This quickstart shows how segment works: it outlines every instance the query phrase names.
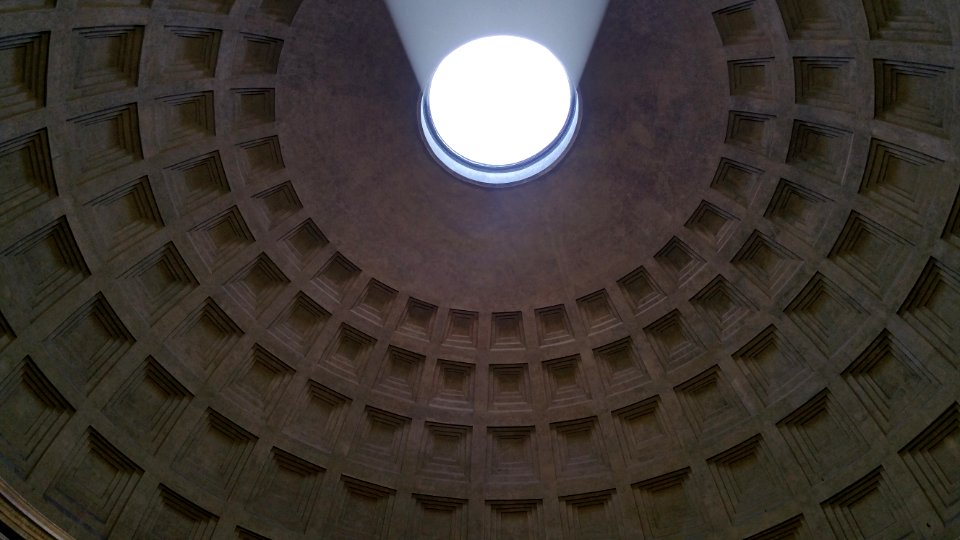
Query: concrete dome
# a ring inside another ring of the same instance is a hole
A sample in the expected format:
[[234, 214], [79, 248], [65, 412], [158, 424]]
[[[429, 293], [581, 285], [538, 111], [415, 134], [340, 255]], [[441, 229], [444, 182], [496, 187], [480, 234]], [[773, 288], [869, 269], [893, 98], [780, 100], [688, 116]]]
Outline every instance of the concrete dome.
[[0, 537], [151, 538], [954, 538], [960, 535], [960, 203], [958, 196], [960, 12], [956, 0], [612, 0], [579, 86], [584, 117], [577, 140], [560, 165], [542, 178], [508, 189], [487, 189], [456, 180], [433, 161], [418, 133], [419, 87], [384, 3], [315, 0], [0, 0], [0, 523]]

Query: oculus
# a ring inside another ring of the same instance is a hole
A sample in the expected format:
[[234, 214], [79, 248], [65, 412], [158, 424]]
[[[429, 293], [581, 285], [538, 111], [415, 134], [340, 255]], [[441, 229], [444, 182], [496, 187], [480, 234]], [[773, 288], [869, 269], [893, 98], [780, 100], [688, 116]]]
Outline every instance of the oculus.
[[522, 37], [499, 35], [480, 38], [461, 45], [446, 56], [438, 66], [421, 101], [420, 114], [423, 137], [435, 158], [450, 171], [467, 181], [487, 185], [511, 185], [537, 177], [550, 169], [565, 153], [576, 133], [579, 122], [579, 99], [562, 63], [543, 45]]

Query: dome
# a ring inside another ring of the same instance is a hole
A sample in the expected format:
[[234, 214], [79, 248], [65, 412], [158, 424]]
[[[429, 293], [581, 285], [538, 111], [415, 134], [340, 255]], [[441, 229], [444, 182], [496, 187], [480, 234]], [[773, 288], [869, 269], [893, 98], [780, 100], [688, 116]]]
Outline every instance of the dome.
[[385, 3], [320, 0], [0, 0], [0, 536], [35, 538], [950, 538], [960, 536], [960, 195], [957, 63], [960, 14], [953, 0], [611, 0], [577, 89], [580, 118], [576, 139], [554, 167], [532, 182], [496, 189], [461, 181], [436, 161], [420, 135], [420, 87]]

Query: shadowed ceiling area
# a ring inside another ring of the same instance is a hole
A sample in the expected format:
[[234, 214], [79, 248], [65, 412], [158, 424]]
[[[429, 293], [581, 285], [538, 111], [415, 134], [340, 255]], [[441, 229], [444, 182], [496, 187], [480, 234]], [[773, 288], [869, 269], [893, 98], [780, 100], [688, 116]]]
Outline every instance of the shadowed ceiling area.
[[0, 523], [27, 538], [627, 538], [950, 538], [960, 536], [960, 189], [957, 60], [960, 56], [960, 10], [953, 0], [611, 0], [579, 87], [584, 119], [569, 155], [549, 174], [523, 185], [495, 190], [461, 182], [435, 163], [420, 137], [417, 108], [420, 90], [384, 3], [328, 0], [0, 0]]

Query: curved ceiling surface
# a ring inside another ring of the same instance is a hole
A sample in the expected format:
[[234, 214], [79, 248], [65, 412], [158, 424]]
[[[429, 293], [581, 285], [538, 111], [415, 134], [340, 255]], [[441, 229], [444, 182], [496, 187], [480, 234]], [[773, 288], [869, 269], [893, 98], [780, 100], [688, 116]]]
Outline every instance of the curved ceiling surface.
[[[676, 1], [643, 6], [612, 6], [580, 86], [585, 116], [577, 140], [560, 167], [541, 181], [507, 190], [489, 190], [461, 184], [430, 158], [417, 132], [418, 87], [384, 9], [371, 10], [360, 19], [332, 20], [321, 4], [305, 5], [297, 20], [306, 30], [289, 44], [282, 78], [289, 97], [281, 114], [297, 150], [289, 156], [297, 172], [314, 183], [307, 195], [330, 236], [338, 239], [377, 276], [422, 294], [430, 303], [456, 299], [466, 309], [511, 310], [518, 297], [530, 303], [560, 301], [559, 291], [601, 286], [601, 281], [632, 270], [639, 255], [669, 239], [672, 227], [683, 225], [674, 215], [678, 207], [688, 214], [696, 209], [698, 192], [708, 188], [725, 126], [726, 76], [720, 50], [712, 41], [697, 38], [716, 33], [710, 13]], [[355, 65], [344, 63], [344, 58], [364, 58]], [[705, 150], [691, 155], [688, 143]], [[305, 110], [316, 111], [316, 116], [296, 113]]]
[[960, 349], [960, 177], [958, 173], [960, 17], [953, 0], [612, 0], [580, 84], [584, 123], [570, 152], [549, 175], [512, 188], [486, 189], [459, 181], [434, 162], [420, 140], [417, 111], [420, 90], [384, 4], [307, 0], [0, 0], [0, 519], [26, 538], [950, 538], [959, 535]]

